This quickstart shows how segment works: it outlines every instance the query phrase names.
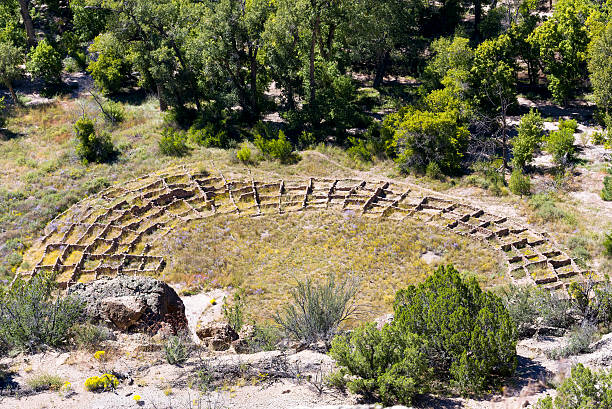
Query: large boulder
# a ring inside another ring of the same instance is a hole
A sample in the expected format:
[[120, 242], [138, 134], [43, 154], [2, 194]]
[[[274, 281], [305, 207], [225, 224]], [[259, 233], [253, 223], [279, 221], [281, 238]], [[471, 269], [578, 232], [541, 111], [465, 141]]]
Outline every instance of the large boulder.
[[170, 327], [174, 333], [187, 329], [187, 321], [183, 302], [174, 290], [165, 283], [150, 277], [138, 276], [118, 276], [113, 278], [106, 277], [87, 283], [78, 283], [68, 289], [68, 294], [77, 297], [83, 301], [87, 315], [95, 321], [103, 321], [122, 331], [142, 331], [155, 334], [160, 328]]

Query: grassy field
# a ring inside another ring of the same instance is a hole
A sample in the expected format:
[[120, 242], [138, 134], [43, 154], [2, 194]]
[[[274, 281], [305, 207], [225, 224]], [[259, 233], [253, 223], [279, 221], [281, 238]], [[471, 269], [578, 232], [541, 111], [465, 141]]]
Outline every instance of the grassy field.
[[436, 265], [427, 263], [422, 255], [427, 252], [439, 254], [435, 264], [454, 263], [460, 270], [472, 272], [485, 286], [505, 283], [504, 275], [506, 268], [499, 254], [477, 241], [407, 219], [401, 222], [390, 220], [377, 220], [358, 216], [349, 211], [330, 211], [311, 211], [258, 218], [221, 216], [188, 225], [169, 236], [153, 251], [168, 258], [168, 264], [164, 272], [164, 279], [171, 282], [187, 283], [188, 288], [199, 290], [219, 286], [242, 287], [248, 295], [248, 311], [253, 318], [267, 319], [289, 299], [288, 293], [297, 281], [310, 277], [320, 280], [332, 272], [339, 278], [357, 277], [360, 283], [358, 302], [365, 317], [370, 319], [391, 311], [394, 295], [399, 288], [422, 281]]

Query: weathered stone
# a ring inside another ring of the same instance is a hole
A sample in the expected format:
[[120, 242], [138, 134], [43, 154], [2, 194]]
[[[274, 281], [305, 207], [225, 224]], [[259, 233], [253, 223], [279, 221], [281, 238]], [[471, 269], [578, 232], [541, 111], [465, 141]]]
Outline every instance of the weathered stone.
[[247, 340], [243, 338], [240, 338], [232, 342], [232, 346], [235, 352], [239, 354], [243, 354], [251, 352], [250, 351], [250, 349], [249, 344]]
[[79, 283], [69, 288], [68, 294], [78, 297], [84, 304], [86, 314], [95, 321], [108, 321], [121, 330], [127, 329], [155, 334], [162, 327], [164, 323], [170, 326], [175, 333], [185, 329], [187, 324], [183, 302], [174, 290], [165, 283], [150, 277], [134, 276], [119, 276], [112, 278], [106, 277], [87, 283]]
[[211, 351], [225, 351], [229, 349], [231, 345], [231, 344], [227, 339], [215, 338], [210, 338], [212, 339], [208, 339], [207, 343], [208, 347]]
[[100, 310], [101, 318], [112, 323], [120, 330], [124, 331], [137, 323], [145, 311], [147, 306], [142, 299], [137, 296], [124, 296], [120, 297], [111, 297], [100, 300]]
[[200, 340], [202, 340], [212, 351], [223, 351], [229, 349], [231, 345], [231, 343], [239, 338], [238, 334], [233, 329], [228, 323], [218, 321], [209, 323], [196, 329], [196, 334]]

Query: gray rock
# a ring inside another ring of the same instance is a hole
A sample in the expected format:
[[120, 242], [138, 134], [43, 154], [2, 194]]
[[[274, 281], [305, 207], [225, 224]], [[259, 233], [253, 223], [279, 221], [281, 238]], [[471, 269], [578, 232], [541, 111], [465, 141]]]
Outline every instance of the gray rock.
[[174, 290], [165, 283], [150, 277], [136, 276], [120, 276], [112, 278], [106, 277], [87, 283], [78, 283], [68, 289], [68, 294], [77, 297], [84, 302], [86, 314], [94, 321], [105, 321], [120, 330], [132, 330], [154, 334], [165, 324], [169, 325], [175, 333], [186, 329], [187, 323], [183, 302]]
[[100, 301], [100, 310], [101, 318], [108, 322], [112, 322], [119, 329], [124, 331], [137, 323], [140, 318], [141, 318], [147, 307], [143, 300], [137, 296], [123, 296], [119, 297], [111, 297], [105, 298]]

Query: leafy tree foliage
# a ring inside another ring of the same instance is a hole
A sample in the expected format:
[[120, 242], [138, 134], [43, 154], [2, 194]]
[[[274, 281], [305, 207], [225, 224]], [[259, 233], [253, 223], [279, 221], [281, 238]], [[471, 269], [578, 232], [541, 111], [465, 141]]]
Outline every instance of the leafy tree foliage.
[[607, 113], [612, 113], [612, 20], [605, 27], [600, 36], [596, 37], [590, 49], [590, 58], [588, 62], [591, 83], [593, 87], [594, 98], [597, 105], [601, 110]]
[[523, 174], [523, 173], [519, 168], [515, 168], [513, 171], [509, 180], [508, 186], [511, 192], [517, 195], [529, 195], [531, 188], [531, 182], [529, 176]]
[[456, 112], [450, 111], [434, 112], [408, 108], [390, 117], [388, 123], [393, 131], [393, 146], [398, 155], [396, 160], [404, 171], [411, 169], [424, 171], [430, 162], [436, 162], [445, 173], [453, 173], [459, 170], [461, 161], [469, 139], [469, 131], [460, 122]]
[[467, 72], [471, 69], [474, 56], [474, 52], [470, 46], [468, 38], [458, 37], [448, 38], [442, 37], [433, 41], [430, 47], [433, 56], [428, 62], [424, 71], [424, 76], [429, 88], [432, 89], [438, 88], [442, 85], [442, 80], [447, 75], [450, 70], [456, 70], [462, 72]]
[[61, 83], [62, 62], [62, 58], [59, 52], [55, 50], [53, 46], [45, 39], [44, 39], [29, 53], [26, 68], [31, 73], [34, 78], [39, 78], [43, 80], [49, 85], [56, 85]]
[[522, 116], [518, 128], [518, 135], [512, 140], [513, 150], [513, 165], [521, 170], [532, 161], [534, 152], [538, 145], [541, 141], [543, 133], [543, 123], [540, 113], [532, 109], [529, 113]]
[[548, 81], [548, 86], [555, 100], [561, 103], [567, 103], [570, 98], [574, 96], [579, 86], [586, 68], [587, 52], [587, 46], [589, 42], [589, 32], [586, 23], [591, 11], [592, 5], [589, 0], [559, 0], [555, 5], [552, 17], [536, 28], [529, 37], [529, 42], [539, 49], [541, 62], [543, 62]]
[[20, 66], [23, 62], [24, 59], [20, 49], [8, 42], [2, 41], [0, 44], [0, 80], [9, 90], [14, 103], [17, 104], [19, 103], [12, 84], [14, 80], [18, 79], [22, 75]]
[[553, 155], [553, 159], [556, 164], [561, 167], [567, 166], [574, 158], [575, 147], [574, 146], [574, 134], [576, 127], [575, 121], [560, 121], [559, 130], [551, 132], [545, 140], [545, 148], [549, 153]]
[[91, 74], [98, 88], [104, 92], [111, 93], [119, 91], [121, 87], [126, 85], [131, 71], [127, 51], [116, 37], [111, 33], [105, 33], [97, 36], [89, 47], [89, 51], [94, 57], [90, 59], [87, 69]]
[[516, 367], [516, 328], [501, 300], [491, 293], [482, 291], [474, 278], [465, 282], [452, 266], [441, 266], [424, 283], [398, 291], [394, 304], [394, 321], [379, 330], [372, 324], [366, 324], [349, 335], [341, 335], [334, 339], [330, 353], [340, 367], [340, 374], [349, 374], [347, 386], [355, 392], [379, 398], [386, 404], [397, 402], [409, 404], [415, 394], [438, 389], [449, 381], [463, 392], [480, 392], [495, 381], [496, 377], [511, 375]]

